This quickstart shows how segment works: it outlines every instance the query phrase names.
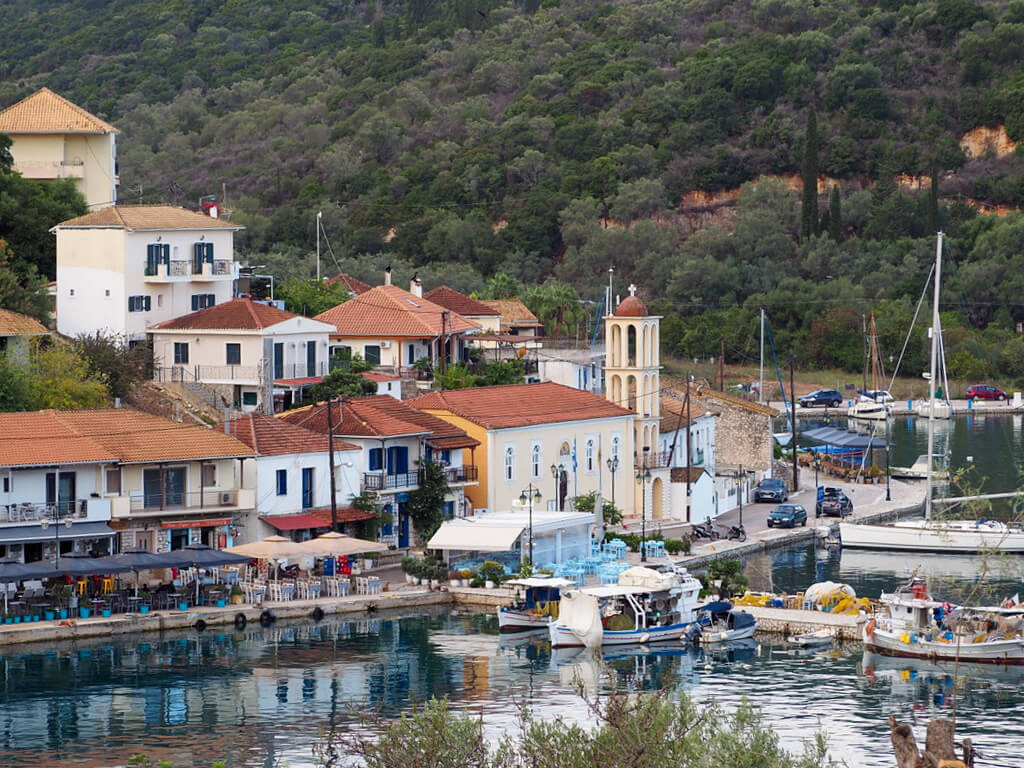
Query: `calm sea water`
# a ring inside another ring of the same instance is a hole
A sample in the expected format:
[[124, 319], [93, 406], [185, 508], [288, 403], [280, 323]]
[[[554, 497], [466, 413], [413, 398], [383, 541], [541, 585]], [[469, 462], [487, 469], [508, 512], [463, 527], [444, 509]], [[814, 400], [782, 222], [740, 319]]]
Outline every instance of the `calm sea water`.
[[[553, 652], [543, 641], [499, 638], [494, 616], [437, 611], [411, 616], [284, 625], [236, 633], [172, 634], [50, 648], [23, 648], [0, 659], [0, 766], [122, 766], [136, 751], [189, 766], [227, 758], [231, 766], [313, 765], [310, 744], [327, 729], [354, 725], [351, 707], [376, 709], [392, 717], [430, 696], [449, 696], [456, 708], [482, 714], [493, 737], [514, 724], [517, 702], [525, 702], [543, 717], [560, 715], [573, 722], [588, 722], [587, 708], [575, 691], [578, 680], [596, 694], [615, 687], [685, 691], [698, 699], [734, 707], [745, 697], [759, 705], [792, 751], [816, 728], [826, 731], [834, 754], [857, 766], [888, 768], [892, 762], [885, 719], [890, 712], [922, 727], [932, 715], [957, 713], [959, 735], [972, 737], [985, 754], [1010, 765], [1024, 765], [1024, 669], [965, 669], [955, 681], [950, 671], [897, 660], [865, 658], [858, 643], [811, 654], [766, 637], [714, 654], [675, 645], [614, 649], [597, 656], [573, 650]], [[905, 574], [902, 558], [877, 561], [855, 553], [837, 554], [811, 546], [759, 556], [746, 567], [755, 587], [761, 579], [779, 589], [797, 589], [819, 578], [842, 578], [866, 595], [891, 586]], [[943, 578], [955, 590], [971, 578], [972, 563], [967, 560]], [[992, 594], [1020, 587], [1020, 573], [1006, 571]], [[944, 557], [924, 564], [939, 573]]]

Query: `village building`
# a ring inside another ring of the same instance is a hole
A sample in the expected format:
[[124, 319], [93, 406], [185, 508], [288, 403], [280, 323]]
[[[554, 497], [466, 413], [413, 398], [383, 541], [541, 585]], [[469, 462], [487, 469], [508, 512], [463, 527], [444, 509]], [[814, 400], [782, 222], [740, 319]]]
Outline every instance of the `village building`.
[[333, 285], [339, 283], [345, 287], [350, 297], [364, 293], [370, 290], [372, 286], [345, 273], [339, 273], [324, 282], [328, 285]]
[[351, 499], [360, 493], [358, 464], [361, 450], [358, 446], [335, 438], [333, 480], [335, 491], [334, 510], [332, 515], [331, 493], [332, 485], [331, 452], [326, 434], [308, 430], [285, 421], [256, 412], [220, 425], [216, 428], [246, 444], [255, 453], [255, 460], [244, 464], [242, 485], [255, 491], [255, 507], [241, 516], [238, 526], [241, 543], [260, 540], [270, 535], [281, 534], [298, 541], [305, 541], [331, 528], [335, 521], [343, 532], [353, 532], [353, 526], [374, 517], [372, 512], [350, 508]]
[[328, 348], [332, 326], [246, 297], [240, 297], [157, 324], [149, 329], [152, 339], [155, 378], [166, 381], [198, 382], [218, 393], [226, 406], [245, 411], [261, 409], [268, 413], [274, 412], [268, 400], [272, 390], [279, 395], [279, 410], [301, 400], [305, 390], [320, 382], [329, 369]]
[[145, 339], [154, 325], [231, 300], [239, 268], [234, 259], [233, 234], [243, 227], [224, 220], [172, 206], [109, 206], [56, 225], [51, 231], [56, 235], [57, 331], [66, 336], [101, 333], [122, 336], [134, 343]]
[[116, 145], [118, 129], [47, 88], [43, 88], [0, 112], [0, 132], [8, 135], [12, 141], [11, 150], [13, 169], [26, 179], [45, 181], [71, 179], [91, 210], [116, 204], [118, 180]]
[[390, 283], [391, 275], [387, 271], [385, 284], [359, 294], [339, 305], [317, 315], [314, 319], [334, 326], [331, 336], [332, 355], [338, 351], [362, 357], [365, 361], [403, 377], [415, 376], [414, 364], [423, 358], [436, 370], [447, 364], [468, 360], [469, 335], [480, 331], [479, 325], [444, 307], [424, 298], [421, 284], [414, 276], [408, 292]]
[[[692, 402], [687, 406], [685, 395], [679, 400], [679, 394], [671, 390], [661, 396], [661, 415], [657, 464], [668, 466], [671, 489], [672, 519], [701, 521], [718, 514], [715, 489], [715, 415], [710, 412], [693, 411]], [[689, 500], [689, 517], [687, 517], [687, 500]]]
[[180, 424], [160, 417], [126, 409], [0, 413], [0, 555], [26, 562], [55, 558], [57, 551], [108, 553], [136, 546], [162, 553], [197, 541], [219, 549], [234, 544], [241, 518], [254, 509], [254, 492], [243, 487], [242, 462], [253, 455], [249, 447], [232, 437], [205, 427]]
[[476, 458], [479, 442], [465, 431], [389, 395], [333, 400], [329, 412], [327, 404], [319, 404], [286, 412], [277, 417], [292, 424], [323, 434], [330, 434], [358, 447], [360, 452], [356, 465], [359, 475], [359, 493], [374, 501], [382, 515], [381, 541], [404, 548], [415, 544], [416, 534], [408, 510], [409, 495], [420, 487], [422, 466], [427, 462], [442, 465], [448, 489], [443, 502], [443, 513], [446, 518], [466, 515], [469, 510], [467, 497], [479, 480]]
[[7, 355], [10, 359], [27, 360], [32, 341], [49, 335], [50, 331], [35, 319], [9, 310], [0, 309], [0, 355]]

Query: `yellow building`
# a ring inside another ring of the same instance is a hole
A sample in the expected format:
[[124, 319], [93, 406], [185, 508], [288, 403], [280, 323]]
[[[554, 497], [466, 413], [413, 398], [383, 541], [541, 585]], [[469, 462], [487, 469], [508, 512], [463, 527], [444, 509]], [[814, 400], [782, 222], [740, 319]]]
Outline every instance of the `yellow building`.
[[71, 178], [91, 209], [112, 205], [117, 201], [116, 128], [48, 89], [43, 88], [0, 112], [0, 132], [9, 135], [12, 140], [13, 169], [28, 179], [48, 181]]

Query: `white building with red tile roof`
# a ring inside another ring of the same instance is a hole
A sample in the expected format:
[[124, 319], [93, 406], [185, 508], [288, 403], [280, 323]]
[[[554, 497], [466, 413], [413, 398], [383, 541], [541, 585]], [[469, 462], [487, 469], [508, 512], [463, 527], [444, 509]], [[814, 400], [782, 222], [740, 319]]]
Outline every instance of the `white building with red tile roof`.
[[[163, 380], [200, 382], [214, 389], [234, 408], [249, 411], [264, 407], [272, 383], [276, 389], [294, 391], [299, 398], [303, 390], [319, 382], [329, 369], [328, 346], [333, 326], [242, 296], [150, 327], [156, 375]], [[273, 412], [268, 402], [264, 412]]]
[[0, 546], [6, 548], [6, 555], [27, 562], [54, 558], [55, 551], [112, 551], [115, 536], [119, 537], [121, 549], [139, 545], [152, 551], [166, 551], [197, 540], [215, 547], [230, 546], [239, 518], [253, 509], [254, 496], [243, 484], [242, 462], [254, 453], [238, 439], [205, 427], [183, 424], [129, 409], [101, 409], [97, 410], [0, 413]]
[[144, 340], [151, 326], [231, 299], [239, 267], [234, 260], [233, 235], [243, 226], [173, 206], [157, 205], [153, 206], [110, 206], [58, 224], [50, 230], [56, 235], [57, 331], [70, 337], [98, 332], [121, 335], [132, 341]]
[[23, 359], [27, 356], [31, 339], [49, 335], [50, 331], [38, 321], [31, 317], [5, 309], [0, 309], [0, 355], [6, 354], [12, 358], [16, 357]]
[[[612, 498], [613, 481], [617, 483], [616, 504], [628, 514], [633, 514], [633, 413], [595, 394], [549, 382], [431, 392], [408, 401], [410, 405], [459, 427], [482, 444], [476, 450], [479, 485], [466, 491], [474, 508], [505, 512], [517, 507], [520, 494], [531, 485], [542, 493], [542, 508], [559, 511], [571, 508], [571, 498], [593, 491], [601, 491], [606, 498]], [[605, 463], [612, 457], [619, 457], [619, 472], [613, 477]]]
[[443, 357], [448, 363], [468, 359], [467, 335], [480, 332], [480, 325], [441, 305], [434, 303], [423, 296], [421, 283], [413, 279], [410, 292], [388, 283], [357, 295], [345, 302], [318, 315], [314, 319], [332, 324], [336, 328], [331, 336], [333, 348], [346, 347], [374, 365], [390, 368], [395, 373], [409, 372], [417, 360], [427, 357], [436, 368]]
[[0, 132], [9, 135], [12, 141], [13, 168], [25, 178], [44, 181], [71, 179], [91, 209], [112, 205], [117, 202], [116, 136], [119, 132], [116, 128], [47, 88], [43, 88], [0, 112]]

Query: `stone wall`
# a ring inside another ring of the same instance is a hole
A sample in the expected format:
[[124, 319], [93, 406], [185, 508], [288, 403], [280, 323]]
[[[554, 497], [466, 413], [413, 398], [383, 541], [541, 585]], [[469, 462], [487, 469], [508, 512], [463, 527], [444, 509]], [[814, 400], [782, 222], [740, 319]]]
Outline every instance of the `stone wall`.
[[693, 399], [693, 411], [700, 409], [717, 414], [715, 456], [716, 468], [720, 470], [733, 470], [741, 465], [746, 470], [763, 473], [770, 469], [773, 456], [772, 415], [776, 411], [754, 403], [737, 403], [735, 398], [709, 389], [701, 389]]

